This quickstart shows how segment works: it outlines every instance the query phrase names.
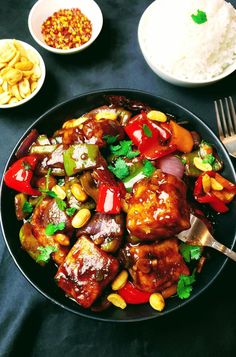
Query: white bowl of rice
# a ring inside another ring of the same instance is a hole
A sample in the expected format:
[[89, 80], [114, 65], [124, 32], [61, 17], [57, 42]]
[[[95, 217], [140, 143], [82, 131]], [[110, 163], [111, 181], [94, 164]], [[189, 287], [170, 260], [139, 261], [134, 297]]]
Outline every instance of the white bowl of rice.
[[223, 0], [155, 0], [144, 12], [140, 20], [138, 28], [138, 39], [141, 50], [146, 61], [152, 70], [161, 78], [173, 84], [186, 87], [198, 87], [214, 83], [226, 77], [236, 70], [236, 9], [229, 3]]

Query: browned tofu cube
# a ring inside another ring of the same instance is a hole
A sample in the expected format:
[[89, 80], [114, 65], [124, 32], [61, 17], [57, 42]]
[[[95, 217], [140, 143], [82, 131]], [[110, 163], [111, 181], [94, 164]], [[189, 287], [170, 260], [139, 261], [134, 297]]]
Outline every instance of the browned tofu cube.
[[173, 175], [164, 173], [157, 169], [153, 176], [149, 178], [144, 178], [135, 184], [133, 190], [129, 203], [127, 215], [127, 228], [130, 234], [137, 237], [143, 241], [154, 241], [165, 238], [169, 238], [190, 227], [190, 215], [186, 197], [186, 186], [184, 182]]
[[158, 243], [148, 244], [144, 244], [137, 246], [127, 246], [123, 249], [121, 257], [124, 262], [129, 264], [129, 271], [134, 281], [135, 286], [140, 289], [152, 293], [158, 291], [162, 291], [171, 286], [177, 282], [181, 274], [189, 275], [189, 269], [185, 263], [179, 251], [179, 245], [176, 238], [164, 240]]
[[109, 255], [96, 246], [91, 240], [84, 236], [81, 236], [72, 248], [66, 258], [63, 264], [61, 264], [56, 274], [55, 279], [59, 287], [65, 291], [66, 295], [74, 299], [79, 304], [85, 308], [90, 307], [101, 294], [104, 288], [113, 280], [117, 273], [119, 268], [119, 263], [117, 259], [110, 255]]

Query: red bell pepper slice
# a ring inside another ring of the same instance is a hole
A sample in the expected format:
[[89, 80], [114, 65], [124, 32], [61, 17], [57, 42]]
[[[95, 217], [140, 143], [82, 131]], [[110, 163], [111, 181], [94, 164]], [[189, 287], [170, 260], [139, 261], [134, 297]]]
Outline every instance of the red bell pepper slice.
[[[223, 185], [224, 180], [226, 181], [226, 185], [232, 189], [230, 190], [235, 190], [234, 186], [236, 186], [229, 181], [225, 179], [220, 175], [213, 171], [208, 171], [206, 172], [205, 172], [199, 176], [195, 183], [194, 190], [194, 196], [196, 200], [200, 203], [207, 203], [216, 211], [220, 213], [224, 213], [228, 211], [229, 209], [226, 205], [224, 201], [220, 199], [212, 192], [205, 193], [203, 190], [202, 177], [206, 174], [211, 177], [215, 178], [216, 180]], [[220, 182], [219, 177], [223, 180]]]
[[148, 120], [146, 116], [146, 113], [141, 113], [132, 118], [125, 127], [125, 131], [132, 141], [134, 145], [138, 147], [139, 145], [143, 140], [146, 135], [145, 135], [143, 127], [145, 125], [147, 125], [150, 130], [152, 130], [151, 129], [148, 124]]
[[154, 160], [169, 154], [176, 150], [176, 145], [167, 145], [168, 140], [171, 138], [171, 131], [169, 127], [168, 123], [157, 123], [152, 121], [148, 119], [146, 113], [143, 112], [131, 119], [125, 128], [127, 134], [135, 145], [137, 146], [141, 154], [146, 158], [150, 160]]
[[167, 155], [168, 155], [176, 151], [176, 146], [168, 145], [170, 146], [164, 145], [160, 145], [157, 140], [157, 138], [147, 138], [151, 140], [145, 140], [140, 144], [138, 148], [140, 152], [146, 159], [151, 160], [155, 160]]
[[26, 156], [22, 158], [21, 158], [11, 165], [10, 167], [7, 171], [4, 176], [4, 181], [7, 186], [19, 192], [34, 196], [38, 196], [41, 195], [40, 191], [37, 191], [39, 190], [33, 188], [30, 183], [33, 175], [33, 172], [36, 166], [37, 162], [37, 157], [33, 155], [29, 155], [31, 156]]
[[119, 295], [124, 299], [127, 304], [138, 304], [147, 303], [149, 300], [151, 293], [142, 291], [138, 289], [129, 281], [125, 284], [125, 286], [118, 290]]
[[98, 193], [98, 199], [96, 209], [97, 212], [111, 214], [116, 214], [120, 213], [121, 207], [121, 196], [120, 187], [118, 186], [110, 186], [106, 184], [102, 184], [99, 186]]
[[217, 181], [226, 189], [231, 192], [235, 194], [236, 194], [236, 185], [225, 178], [216, 172], [215, 171], [215, 176], [214, 176], [216, 180]]
[[198, 199], [197, 199], [199, 203], [207, 203], [216, 211], [220, 213], [224, 213], [228, 211], [229, 209], [223, 201], [218, 198], [212, 193], [208, 193], [204, 196], [198, 197]]

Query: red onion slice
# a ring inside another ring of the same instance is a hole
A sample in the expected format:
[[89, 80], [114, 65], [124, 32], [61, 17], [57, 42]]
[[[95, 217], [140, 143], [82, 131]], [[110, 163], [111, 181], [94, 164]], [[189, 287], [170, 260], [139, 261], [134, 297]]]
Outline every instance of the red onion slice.
[[171, 155], [167, 156], [166, 156], [158, 160], [158, 165], [161, 170], [165, 173], [171, 174], [181, 179], [183, 177], [184, 171], [184, 166], [180, 159], [175, 156]]

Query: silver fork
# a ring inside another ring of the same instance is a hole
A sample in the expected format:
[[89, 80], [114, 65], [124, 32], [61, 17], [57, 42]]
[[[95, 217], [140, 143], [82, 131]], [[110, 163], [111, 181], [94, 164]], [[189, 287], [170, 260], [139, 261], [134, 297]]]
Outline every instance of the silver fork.
[[236, 252], [233, 251], [222, 244], [216, 240], [214, 238], [209, 231], [204, 222], [192, 214], [190, 217], [190, 222], [191, 226], [190, 229], [183, 231], [177, 235], [178, 239], [190, 245], [205, 246], [211, 247], [217, 250], [226, 255], [233, 260], [236, 261]]
[[218, 100], [219, 101], [214, 101], [216, 116], [218, 131], [220, 139], [225, 146], [228, 151], [232, 156], [236, 158], [236, 114], [232, 98], [230, 95], [230, 97]]

